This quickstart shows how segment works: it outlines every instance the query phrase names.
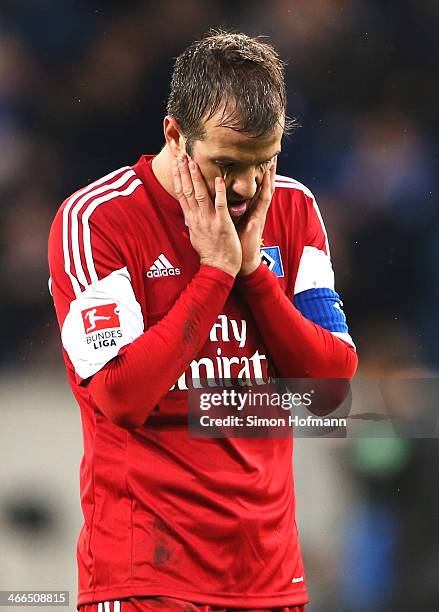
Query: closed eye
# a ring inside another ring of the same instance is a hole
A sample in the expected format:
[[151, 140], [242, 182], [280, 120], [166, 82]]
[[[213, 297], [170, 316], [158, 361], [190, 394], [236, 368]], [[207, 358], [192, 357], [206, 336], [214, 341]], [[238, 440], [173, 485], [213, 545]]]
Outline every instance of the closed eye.
[[266, 167], [273, 162], [273, 158], [270, 159], [265, 161], [260, 164], [259, 165], [260, 168], [264, 168]]
[[[229, 173], [234, 167], [236, 167], [240, 165], [233, 162], [223, 162], [217, 161], [216, 164], [220, 169], [221, 171]], [[274, 158], [274, 157], [271, 158], [265, 161], [261, 162], [254, 167], [258, 168], [263, 169], [267, 167], [269, 164], [273, 162]]]

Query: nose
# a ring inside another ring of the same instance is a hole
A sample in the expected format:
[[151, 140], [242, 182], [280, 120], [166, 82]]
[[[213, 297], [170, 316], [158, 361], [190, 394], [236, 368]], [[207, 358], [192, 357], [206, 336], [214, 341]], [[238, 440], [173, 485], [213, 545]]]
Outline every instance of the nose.
[[249, 169], [233, 176], [230, 187], [231, 190], [235, 195], [244, 200], [248, 200], [253, 198], [258, 188], [257, 174], [254, 168], [253, 169]]

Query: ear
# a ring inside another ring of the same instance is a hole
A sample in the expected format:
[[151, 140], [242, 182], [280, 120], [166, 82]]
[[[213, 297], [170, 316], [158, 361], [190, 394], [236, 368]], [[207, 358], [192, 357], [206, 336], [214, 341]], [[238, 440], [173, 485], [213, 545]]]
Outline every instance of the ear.
[[176, 157], [181, 154], [185, 152], [185, 148], [186, 138], [182, 135], [182, 131], [178, 123], [174, 117], [167, 115], [164, 119], [164, 134], [166, 142], [173, 156]]

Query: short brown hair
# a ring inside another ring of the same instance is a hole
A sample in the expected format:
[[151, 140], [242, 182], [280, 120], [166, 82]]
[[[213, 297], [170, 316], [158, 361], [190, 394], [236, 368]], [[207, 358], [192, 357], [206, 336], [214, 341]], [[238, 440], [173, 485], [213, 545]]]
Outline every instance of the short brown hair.
[[284, 63], [272, 46], [244, 34], [211, 30], [206, 37], [193, 43], [177, 57], [172, 76], [170, 93], [167, 104], [167, 113], [176, 119], [187, 139], [187, 148], [189, 153], [194, 140], [201, 140], [204, 134], [203, 121], [210, 119], [221, 107], [224, 113], [219, 124], [256, 137], [269, 133], [279, 121], [284, 121], [284, 131], [289, 133], [295, 125], [294, 121], [286, 116], [286, 92], [284, 80]]

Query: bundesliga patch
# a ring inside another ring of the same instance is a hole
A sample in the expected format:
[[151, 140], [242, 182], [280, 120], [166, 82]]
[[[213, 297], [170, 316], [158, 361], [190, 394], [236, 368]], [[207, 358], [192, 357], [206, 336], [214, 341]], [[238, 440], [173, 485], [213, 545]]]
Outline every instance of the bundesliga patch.
[[120, 327], [119, 310], [116, 303], [100, 305], [81, 311], [85, 332], [86, 334], [105, 329]]
[[268, 267], [270, 271], [274, 272], [278, 277], [284, 277], [284, 271], [279, 246], [275, 246], [265, 247], [265, 246], [260, 249], [261, 253], [262, 261]]

